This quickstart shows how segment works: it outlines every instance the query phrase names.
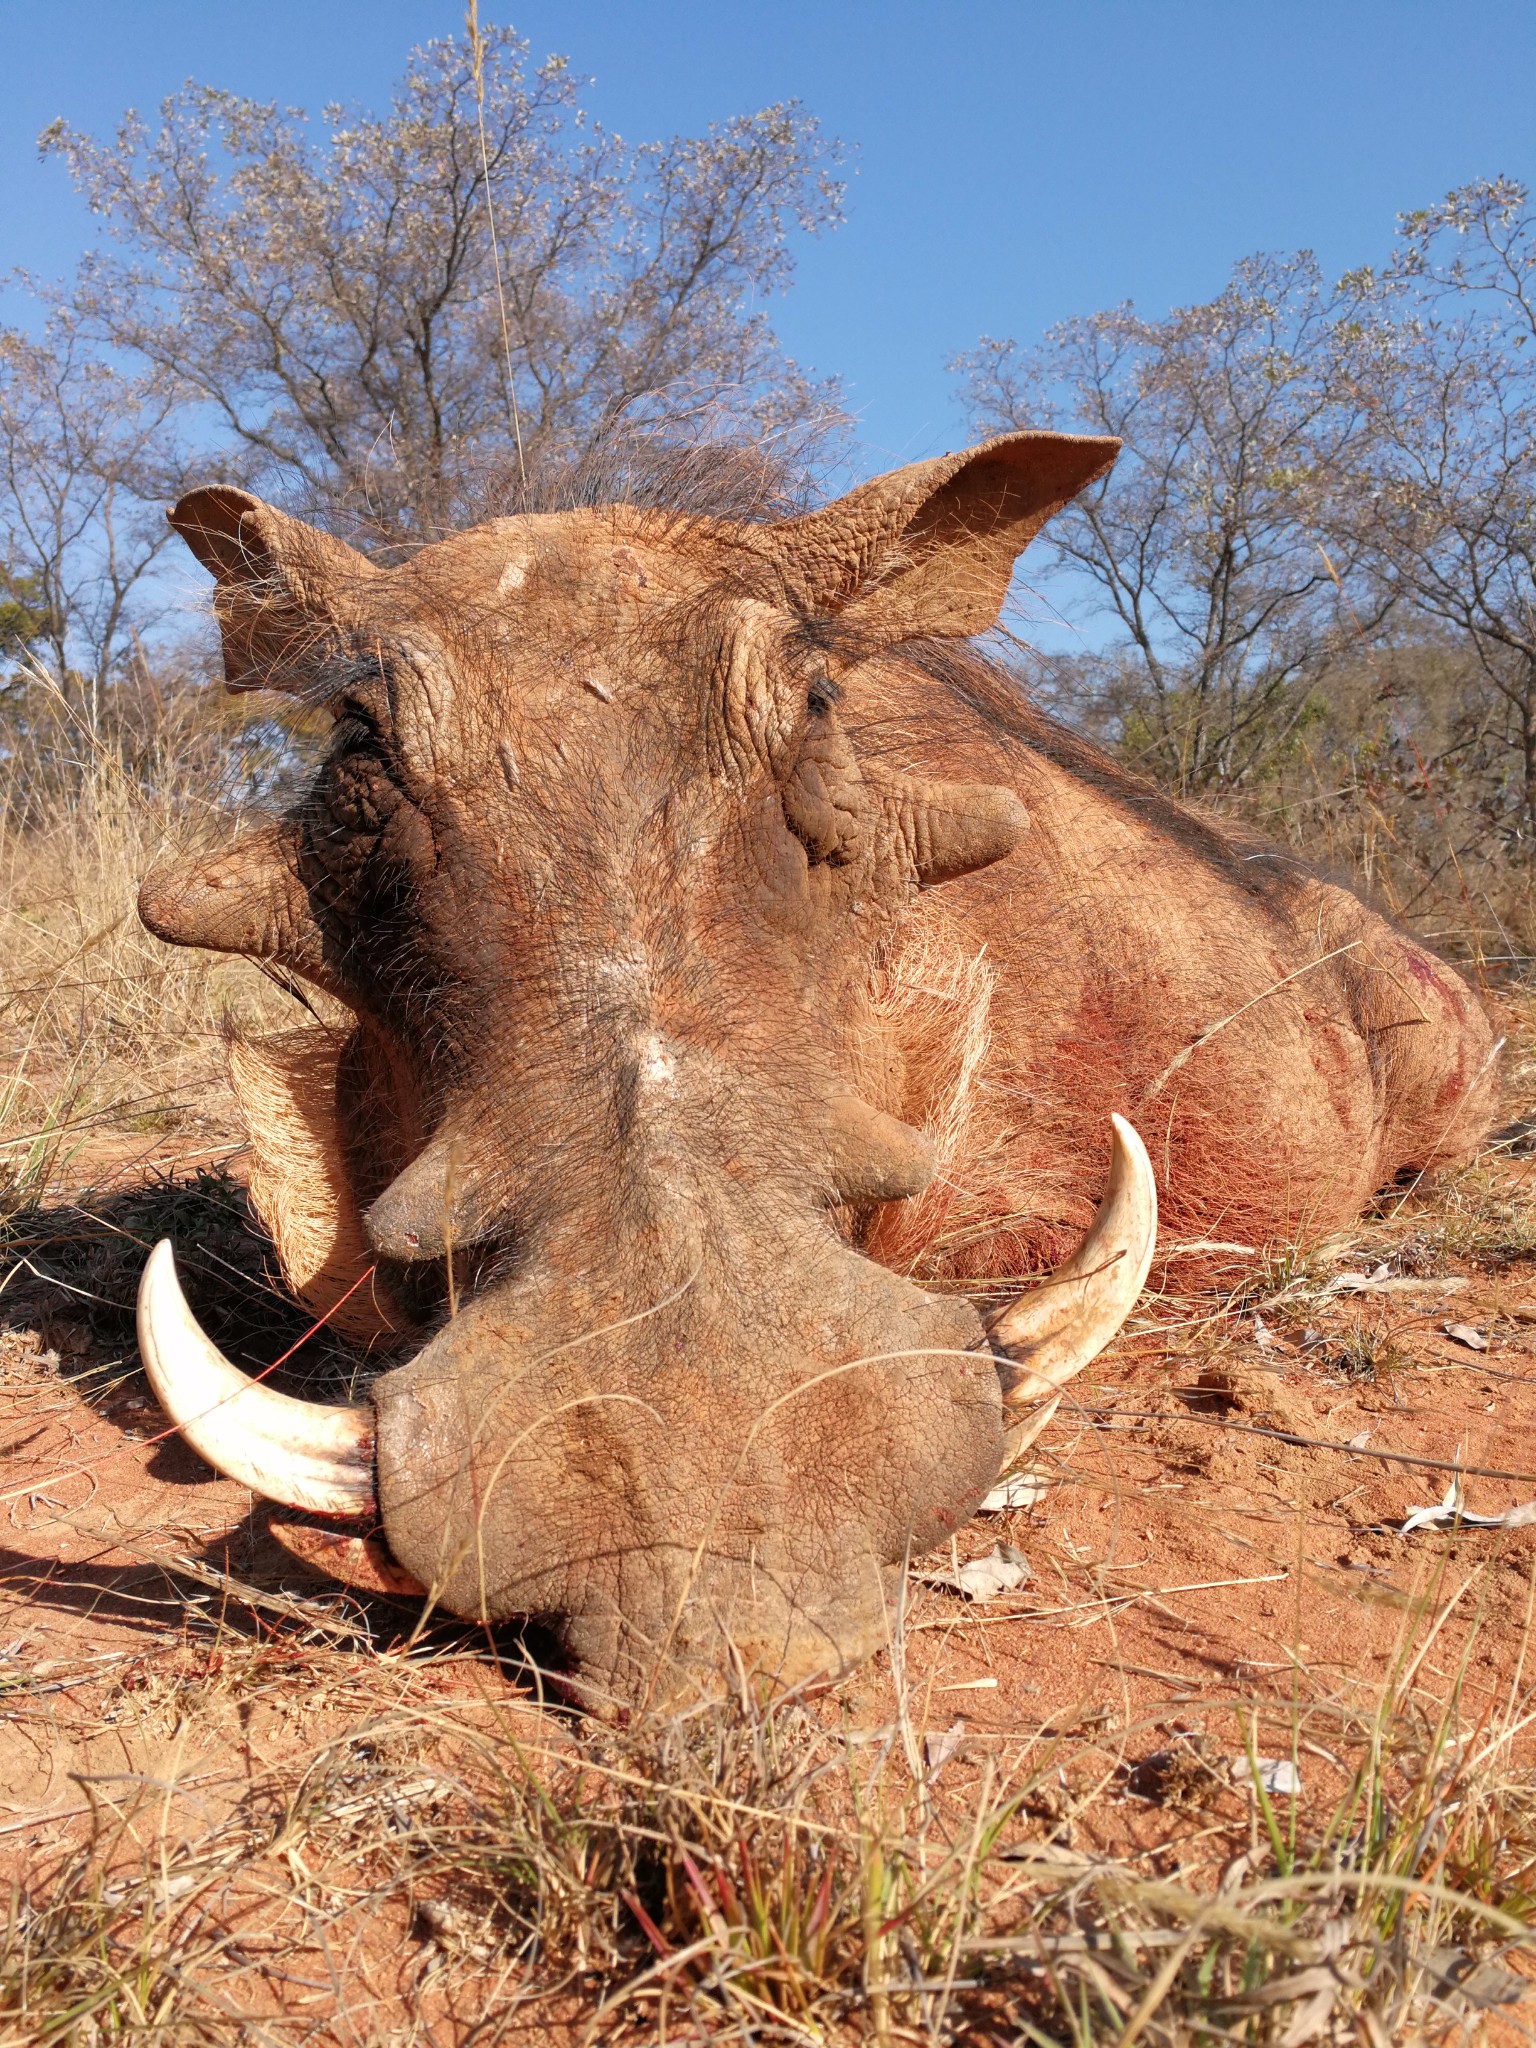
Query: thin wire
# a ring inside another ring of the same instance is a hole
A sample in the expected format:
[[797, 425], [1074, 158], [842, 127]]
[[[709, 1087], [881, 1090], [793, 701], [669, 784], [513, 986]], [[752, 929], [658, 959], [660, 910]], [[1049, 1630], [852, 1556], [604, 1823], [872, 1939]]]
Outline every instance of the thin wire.
[[494, 272], [496, 283], [502, 340], [505, 381], [517, 452], [520, 485], [526, 488], [526, 473], [519, 411], [515, 394], [508, 325], [490, 179], [484, 115], [483, 43], [478, 23], [478, 0], [467, 0], [466, 23], [471, 49], [477, 111], [477, 125]]
[[1366, 1458], [1470, 1476], [1486, 1477], [1527, 1484], [1536, 1483], [1536, 1473], [1471, 1465], [1455, 1461], [1304, 1436], [1289, 1431], [1231, 1422], [1223, 1419], [1195, 1414], [1175, 1415], [1166, 1410], [1140, 1410], [1072, 1404], [1070, 1413], [1076, 1416], [1140, 1419], [1191, 1423], [1233, 1433], [1248, 1434], [1298, 1446], [1321, 1448], [1348, 1456]]

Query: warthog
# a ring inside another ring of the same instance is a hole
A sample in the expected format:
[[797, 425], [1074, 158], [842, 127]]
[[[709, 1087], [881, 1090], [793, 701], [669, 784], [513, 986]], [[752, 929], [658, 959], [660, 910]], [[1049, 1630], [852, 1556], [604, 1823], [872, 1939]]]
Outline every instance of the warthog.
[[169, 516], [213, 577], [230, 687], [292, 691], [335, 715], [325, 765], [295, 810], [212, 857], [172, 861], [144, 881], [141, 915], [162, 939], [255, 956], [345, 1002], [356, 1026], [232, 1048], [251, 1139], [251, 1192], [297, 1292], [354, 1336], [408, 1348], [355, 1408], [301, 1403], [243, 1379], [196, 1329], [162, 1245], [141, 1290], [141, 1347], [167, 1411], [212, 1463], [290, 1507], [372, 1519], [286, 1539], [359, 1581], [419, 1589], [466, 1617], [551, 1616], [588, 1700], [675, 1697], [751, 1675], [787, 1686], [838, 1672], [884, 1643], [903, 1561], [951, 1535], [1133, 1304], [1150, 1266], [1160, 1189], [1166, 1257], [1335, 1228], [1392, 1176], [1462, 1155], [1487, 1123], [1492, 1087], [1489, 1031], [1472, 992], [1437, 960], [1286, 857], [1168, 802], [1043, 716], [966, 642], [995, 625], [1017, 555], [1047, 517], [1111, 464], [1115, 442], [1038, 432], [897, 470], [808, 515], [751, 522], [617, 503], [488, 520], [387, 568], [233, 487], [196, 490]]

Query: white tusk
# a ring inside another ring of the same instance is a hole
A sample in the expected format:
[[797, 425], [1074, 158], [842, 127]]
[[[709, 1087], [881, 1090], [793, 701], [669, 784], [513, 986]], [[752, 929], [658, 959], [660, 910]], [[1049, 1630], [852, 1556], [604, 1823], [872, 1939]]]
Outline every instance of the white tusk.
[[375, 1508], [373, 1423], [370, 1409], [316, 1404], [291, 1398], [248, 1377], [211, 1343], [192, 1315], [180, 1287], [170, 1240], [158, 1242], [145, 1267], [138, 1292], [137, 1327], [141, 1355], [153, 1392], [179, 1433], [215, 1470], [277, 1503], [321, 1513], [354, 1516]]
[[1157, 1191], [1146, 1149], [1134, 1127], [1115, 1114], [1108, 1185], [1093, 1221], [1077, 1250], [1038, 1286], [998, 1313], [989, 1327], [993, 1345], [1020, 1369], [1004, 1396], [1005, 1406], [1015, 1414], [1025, 1413], [1021, 1428], [1010, 1435], [1009, 1460], [1035, 1438], [1054, 1412], [1063, 1385], [1092, 1360], [1117, 1334], [1142, 1292], [1153, 1254], [1157, 1227]]

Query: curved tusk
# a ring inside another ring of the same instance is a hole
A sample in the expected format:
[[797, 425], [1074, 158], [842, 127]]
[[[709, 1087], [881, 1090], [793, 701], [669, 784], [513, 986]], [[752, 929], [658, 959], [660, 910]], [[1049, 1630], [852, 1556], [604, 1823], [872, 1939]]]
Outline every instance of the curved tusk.
[[196, 1323], [180, 1287], [170, 1240], [161, 1240], [151, 1252], [138, 1291], [137, 1324], [140, 1352], [153, 1392], [178, 1432], [215, 1470], [274, 1502], [319, 1513], [353, 1515], [375, 1509], [373, 1422], [370, 1409], [314, 1404], [291, 1398], [250, 1378], [222, 1355]]
[[1124, 1118], [1114, 1114], [1109, 1178], [1098, 1212], [1077, 1250], [1038, 1287], [998, 1312], [990, 1326], [991, 1341], [1018, 1369], [1004, 1396], [1005, 1408], [1023, 1416], [1022, 1429], [1010, 1437], [1010, 1459], [1035, 1438], [1054, 1412], [1062, 1387], [1113, 1339], [1132, 1310], [1144, 1286], [1154, 1250], [1157, 1226], [1157, 1191], [1146, 1149], [1136, 1130]]

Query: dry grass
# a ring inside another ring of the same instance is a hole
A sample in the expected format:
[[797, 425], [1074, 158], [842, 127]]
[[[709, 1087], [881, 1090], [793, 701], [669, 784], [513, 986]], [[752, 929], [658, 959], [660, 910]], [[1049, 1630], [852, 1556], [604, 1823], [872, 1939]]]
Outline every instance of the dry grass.
[[[201, 1832], [187, 1825], [190, 1796], [163, 1783], [83, 1782], [90, 1836], [14, 1897], [0, 1952], [0, 2044], [226, 2040], [238, 2014], [261, 2040], [311, 2038], [296, 1987], [378, 1981], [381, 1948], [398, 1966], [393, 2023], [354, 2039], [501, 2041], [546, 2027], [569, 2039], [1130, 2044], [1369, 2042], [1473, 2036], [1480, 2014], [1528, 1988], [1507, 1964], [1524, 1942], [1536, 1875], [1536, 1785], [1509, 1761], [1519, 1710], [1467, 1727], [1455, 1698], [1426, 1725], [1411, 1680], [1431, 1641], [1433, 1598], [1414, 1616], [1377, 1707], [1333, 1738], [1355, 1756], [1344, 1793], [1318, 1826], [1291, 1799], [1239, 1793], [1214, 1765], [1188, 1795], [1225, 1810], [1235, 1851], [1214, 1888], [1062, 1847], [1063, 1818], [1040, 1819], [1052, 1770], [1043, 1744], [986, 1766], [965, 1796], [946, 1799], [908, 1767], [900, 1724], [854, 1733], [792, 1704], [762, 1713], [745, 1705], [621, 1735], [578, 1721], [541, 1739], [520, 1713], [360, 1712], [346, 1733], [289, 1770], [258, 1774], [226, 1817]], [[226, 1634], [177, 1659], [124, 1673], [142, 1711], [155, 1688], [181, 1717], [270, 1686], [274, 1661], [288, 1684], [347, 1686], [340, 1652], [288, 1652]], [[1252, 1749], [1286, 1732], [1255, 1715], [1247, 1730]]]
[[137, 883], [160, 856], [234, 829], [240, 812], [220, 800], [221, 777], [210, 756], [227, 738], [222, 723], [199, 718], [196, 699], [177, 700], [179, 715], [156, 720], [147, 736], [93, 734], [64, 702], [43, 698], [25, 755], [0, 789], [0, 1155], [0, 1204], [67, 1176], [71, 1162], [96, 1134], [185, 1133], [199, 1129], [209, 1089], [220, 1086], [219, 1023], [230, 1008], [256, 1023], [294, 1021], [294, 1006], [249, 962], [166, 948], [145, 932], [136, 915]]
[[1478, 679], [1450, 643], [1419, 642], [1373, 649], [1362, 636], [1354, 651], [1335, 661], [1313, 693], [1307, 718], [1247, 784], [1216, 799], [1349, 885], [1442, 951], [1499, 984], [1527, 977], [1536, 961], [1536, 870], [1519, 824], [1519, 800], [1511, 780], [1514, 758], [1481, 699]]
[[1314, 759], [1306, 750], [1275, 779], [1224, 804], [1256, 822], [1261, 829], [1359, 891], [1390, 917], [1424, 936], [1438, 950], [1501, 983], [1528, 974], [1536, 956], [1536, 868], [1512, 853], [1510, 834], [1492, 824], [1475, 788], [1457, 787], [1448, 806], [1435, 789], [1426, 789], [1412, 757], [1407, 774], [1376, 779], [1360, 764], [1338, 756]]

